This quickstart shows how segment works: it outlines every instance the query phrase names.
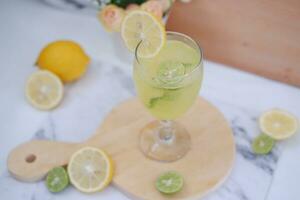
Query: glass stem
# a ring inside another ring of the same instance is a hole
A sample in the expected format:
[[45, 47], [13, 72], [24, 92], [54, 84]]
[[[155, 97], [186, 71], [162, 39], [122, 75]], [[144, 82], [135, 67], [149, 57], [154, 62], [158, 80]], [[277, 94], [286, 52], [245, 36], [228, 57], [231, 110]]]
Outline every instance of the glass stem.
[[165, 143], [169, 143], [172, 142], [175, 136], [174, 121], [170, 120], [160, 120], [160, 126], [158, 134], [159, 139], [163, 142]]

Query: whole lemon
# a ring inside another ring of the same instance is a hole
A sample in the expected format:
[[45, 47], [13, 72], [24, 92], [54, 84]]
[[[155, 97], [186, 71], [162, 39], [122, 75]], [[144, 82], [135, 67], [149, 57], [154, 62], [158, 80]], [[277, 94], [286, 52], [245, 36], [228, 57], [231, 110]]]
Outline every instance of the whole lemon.
[[54, 73], [61, 78], [62, 81], [66, 82], [70, 82], [75, 80], [81, 77], [86, 71], [88, 65], [90, 61], [90, 59], [85, 53], [81, 46], [75, 42], [66, 40], [60, 40], [48, 44], [40, 53], [36, 64], [42, 69], [48, 70]]

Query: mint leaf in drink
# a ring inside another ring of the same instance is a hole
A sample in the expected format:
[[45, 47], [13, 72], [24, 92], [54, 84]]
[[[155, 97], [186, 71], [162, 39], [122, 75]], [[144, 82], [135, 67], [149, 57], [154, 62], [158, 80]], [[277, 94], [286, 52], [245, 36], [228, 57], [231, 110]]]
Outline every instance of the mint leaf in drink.
[[163, 95], [164, 97], [164, 89], [162, 88], [156, 87], [152, 86], [154, 87], [149, 87], [144, 94], [145, 100], [146, 100], [145, 105], [149, 108], [153, 107], [156, 103], [156, 101], [158, 101]]
[[163, 96], [161, 97], [157, 97], [151, 98], [147, 106], [149, 107], [147, 108], [153, 108], [160, 99], [164, 97]]
[[181, 88], [176, 88], [174, 89], [164, 89], [163, 95], [158, 97], [154, 97], [149, 100], [148, 105], [147, 103], [148, 108], [151, 108], [155, 107], [156, 104], [161, 101], [172, 101], [176, 99], [181, 94], [178, 92], [180, 89]]

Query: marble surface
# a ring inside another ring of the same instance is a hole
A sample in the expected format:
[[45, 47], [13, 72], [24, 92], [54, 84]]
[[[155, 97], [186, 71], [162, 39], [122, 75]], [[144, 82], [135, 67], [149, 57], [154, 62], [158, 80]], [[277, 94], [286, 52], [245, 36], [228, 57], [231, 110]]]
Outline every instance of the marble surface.
[[[121, 60], [114, 47], [111, 35], [104, 31], [95, 17], [74, 11], [70, 12], [48, 6], [37, 0], [20, 1], [12, 0], [1, 0], [0, 5], [0, 56], [1, 60], [0, 87], [1, 91], [0, 106], [0, 117], [1, 121], [0, 132], [0, 199], [44, 200], [57, 199], [107, 199], [118, 200], [129, 199], [113, 186], [100, 193], [89, 195], [83, 194], [70, 187], [65, 191], [59, 194], [52, 194], [47, 191], [44, 182], [30, 183], [24, 183], [17, 181], [11, 177], [6, 168], [6, 158], [10, 150], [20, 143], [33, 139], [43, 139], [75, 142], [84, 140], [90, 136], [105, 116], [115, 105], [124, 100], [135, 95], [134, 87], [131, 74], [131, 65]], [[237, 155], [233, 170], [227, 181], [218, 189], [204, 198], [206, 200], [298, 200], [300, 195], [298, 187], [300, 176], [300, 134], [295, 135], [292, 139], [277, 143], [270, 155], [258, 156], [251, 152], [251, 141], [260, 133], [257, 123], [257, 118], [263, 111], [276, 107], [284, 109], [300, 117], [300, 89], [226, 67], [206, 60], [204, 64], [205, 70], [203, 85], [200, 95], [207, 99], [220, 109], [231, 125], [236, 142]], [[75, 40], [83, 46], [92, 59], [88, 72], [81, 80], [66, 86], [65, 97], [61, 106], [50, 112], [44, 112], [36, 110], [27, 103], [24, 97], [24, 84], [29, 74], [36, 70], [33, 64], [41, 48], [48, 42], [62, 38]]]

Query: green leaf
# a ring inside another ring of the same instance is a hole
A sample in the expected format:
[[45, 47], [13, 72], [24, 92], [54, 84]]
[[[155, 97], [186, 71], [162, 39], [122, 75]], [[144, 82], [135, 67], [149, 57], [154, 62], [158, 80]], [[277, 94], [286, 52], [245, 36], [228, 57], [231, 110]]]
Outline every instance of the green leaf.
[[147, 1], [148, 0], [134, 0], [135, 3], [140, 5], [141, 4]]
[[111, 2], [109, 3], [114, 4], [120, 7], [125, 8], [130, 4], [139, 4], [139, 5], [145, 2], [147, 0], [111, 0]]

